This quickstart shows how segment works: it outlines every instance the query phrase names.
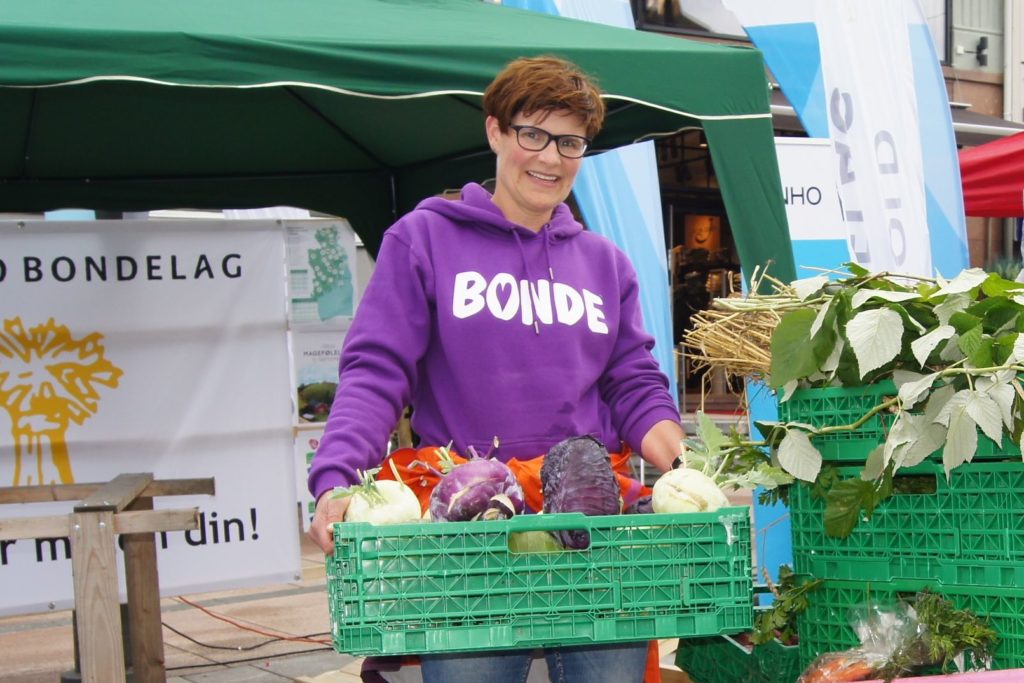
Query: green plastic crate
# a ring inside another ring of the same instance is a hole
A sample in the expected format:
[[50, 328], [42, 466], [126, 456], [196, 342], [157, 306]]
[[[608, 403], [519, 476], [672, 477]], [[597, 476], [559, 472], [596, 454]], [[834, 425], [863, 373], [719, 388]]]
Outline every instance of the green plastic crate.
[[[334, 648], [352, 655], [433, 653], [635, 641], [747, 631], [752, 625], [753, 593], [749, 507], [736, 507], [709, 513], [628, 515], [589, 517], [578, 514], [524, 515], [510, 520], [379, 525], [344, 523], [335, 526], [335, 553], [327, 558], [328, 592]], [[514, 532], [585, 528], [592, 539], [588, 549], [516, 554], [508, 549], [509, 537]]]
[[999, 638], [995, 652], [993, 669], [1011, 669], [1024, 667], [1024, 588], [947, 586], [933, 582], [908, 580], [888, 582], [842, 581], [826, 579], [809, 597], [810, 607], [798, 617], [800, 665], [805, 666], [821, 653], [845, 650], [860, 645], [849, 622], [852, 607], [866, 606], [873, 601], [894, 601], [901, 597], [910, 598], [926, 588], [949, 599], [957, 608], [971, 610], [978, 616], [986, 619]]
[[[827, 579], [887, 581], [900, 578], [931, 580], [950, 586], [1024, 586], [1024, 472], [1024, 462], [971, 462], [951, 471], [948, 482], [941, 464], [927, 462], [896, 474], [897, 482], [932, 486], [934, 493], [895, 493], [876, 507], [870, 520], [861, 518], [849, 537], [841, 539], [826, 536], [824, 528], [824, 501], [813, 498], [807, 486], [792, 486], [789, 503], [795, 572]], [[840, 468], [843, 476], [858, 477], [859, 467]]]
[[775, 640], [750, 649], [726, 634], [722, 636], [680, 640], [675, 659], [676, 665], [685, 672], [694, 683], [795, 683], [801, 672], [798, 646], [785, 646]]
[[[873, 407], [898, 394], [893, 382], [888, 380], [860, 387], [835, 387], [795, 390], [791, 398], [780, 402], [778, 407], [779, 419], [784, 422], [802, 422], [818, 428], [853, 424]], [[868, 420], [855, 431], [844, 431], [814, 437], [812, 443], [821, 453], [826, 462], [863, 462], [874, 448], [884, 441], [895, 418], [894, 414], [882, 411]], [[976, 459], [1020, 459], [1020, 448], [1007, 437], [998, 445], [979, 431]], [[941, 462], [941, 449], [933, 453], [929, 458]]]

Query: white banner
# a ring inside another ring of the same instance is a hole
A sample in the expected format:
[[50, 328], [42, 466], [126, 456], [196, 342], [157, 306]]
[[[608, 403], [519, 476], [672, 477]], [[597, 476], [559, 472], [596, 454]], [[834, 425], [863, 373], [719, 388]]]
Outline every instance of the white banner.
[[[157, 535], [161, 591], [164, 595], [292, 579], [300, 571], [288, 356], [286, 343], [284, 231], [279, 221], [149, 221], [0, 223], [0, 481], [5, 485], [104, 482], [126, 472], [152, 472], [157, 479], [214, 477], [217, 495], [156, 498], [157, 508], [200, 507], [200, 529]], [[66, 539], [4, 541], [0, 558], [0, 615], [71, 606], [73, 591]], [[72, 504], [27, 504], [0, 506], [4, 518], [68, 512]]]
[[838, 268], [844, 262], [853, 260], [849, 250], [846, 229], [832, 168], [833, 152], [831, 143], [828, 139], [812, 138], [778, 137], [775, 142], [797, 278], [810, 277], [820, 273], [820, 268]]

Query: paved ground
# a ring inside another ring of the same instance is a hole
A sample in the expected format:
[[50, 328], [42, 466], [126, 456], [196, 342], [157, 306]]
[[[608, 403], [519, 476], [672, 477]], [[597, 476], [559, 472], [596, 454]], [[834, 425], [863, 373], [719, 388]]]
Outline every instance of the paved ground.
[[[174, 598], [162, 599], [163, 634], [168, 677], [170, 683], [279, 683], [314, 680], [318, 683], [348, 683], [358, 681], [359, 661], [330, 649], [329, 618], [325, 594], [323, 557], [315, 547], [303, 541], [303, 580], [292, 583], [187, 596], [188, 600], [209, 612]], [[71, 611], [0, 619], [0, 683], [56, 683], [63, 673], [75, 671]], [[301, 640], [274, 640], [275, 635]]]
[[[165, 655], [169, 683], [358, 683], [361, 660], [336, 653], [330, 648], [329, 619], [325, 593], [325, 571], [322, 553], [303, 537], [302, 554], [302, 580], [291, 583], [197, 595], [184, 596], [192, 605], [172, 597], [161, 601]], [[57, 683], [65, 673], [75, 671], [71, 611], [0, 618], [0, 683]], [[672, 661], [673, 645], [666, 641], [662, 649], [666, 665]], [[666, 670], [665, 683], [689, 681]], [[274, 640], [272, 636], [286, 636], [295, 640]]]

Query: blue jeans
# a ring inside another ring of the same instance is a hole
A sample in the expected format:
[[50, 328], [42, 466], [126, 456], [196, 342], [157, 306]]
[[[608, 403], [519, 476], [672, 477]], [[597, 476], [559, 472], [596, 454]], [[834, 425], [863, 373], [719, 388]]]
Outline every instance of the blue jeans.
[[[641, 643], [623, 643], [545, 649], [544, 653], [551, 683], [642, 683], [649, 644], [645, 641]], [[523, 683], [527, 678], [533, 657], [532, 650], [512, 650], [508, 651], [473, 653], [457, 653], [449, 655], [420, 655], [423, 683]]]

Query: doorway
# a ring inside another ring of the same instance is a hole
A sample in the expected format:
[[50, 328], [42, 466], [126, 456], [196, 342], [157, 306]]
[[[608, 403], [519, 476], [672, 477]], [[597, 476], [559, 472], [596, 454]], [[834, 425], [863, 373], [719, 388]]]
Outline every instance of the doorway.
[[742, 381], [729, 382], [719, 373], [708, 374], [708, 370], [692, 368], [682, 343], [685, 333], [693, 327], [693, 315], [709, 307], [713, 299], [741, 289], [741, 281], [739, 257], [703, 131], [694, 127], [659, 140], [655, 143], [661, 190], [670, 281], [674, 341], [679, 359], [678, 370], [679, 402], [683, 412], [691, 412], [702, 405], [709, 410], [732, 412], [739, 407]]

